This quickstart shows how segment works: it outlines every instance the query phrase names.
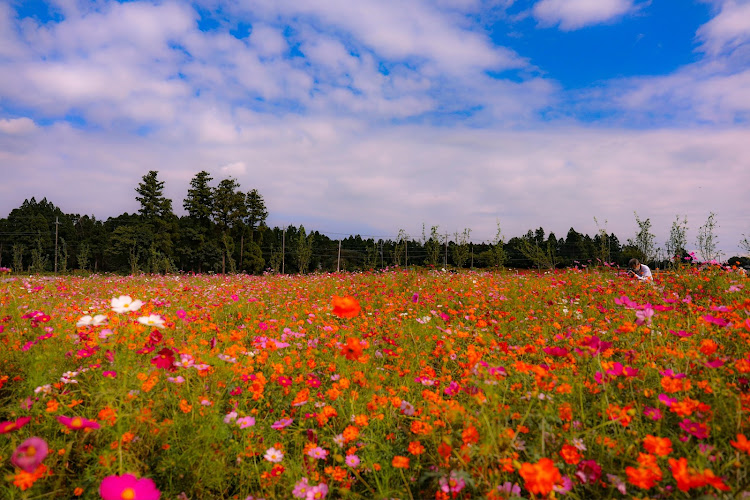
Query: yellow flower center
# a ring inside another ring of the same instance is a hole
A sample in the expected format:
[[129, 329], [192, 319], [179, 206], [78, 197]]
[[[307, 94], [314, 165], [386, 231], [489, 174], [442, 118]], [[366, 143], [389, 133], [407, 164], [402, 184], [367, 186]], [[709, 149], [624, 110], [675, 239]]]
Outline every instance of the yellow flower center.
[[17, 427], [16, 426], [15, 422], [11, 422], [13, 423], [8, 423], [4, 428], [3, 430], [6, 432], [13, 430]]
[[70, 424], [71, 427], [76, 428], [82, 427], [83, 423], [81, 418], [80, 417], [76, 417], [74, 418], [73, 418]]
[[130, 488], [126, 488], [122, 491], [121, 495], [121, 499], [124, 500], [131, 500], [135, 499], [135, 493], [134, 489]]
[[36, 455], [36, 450], [34, 446], [33, 445], [29, 445], [26, 450], [25, 453], [26, 456], [31, 457], [35, 455]]

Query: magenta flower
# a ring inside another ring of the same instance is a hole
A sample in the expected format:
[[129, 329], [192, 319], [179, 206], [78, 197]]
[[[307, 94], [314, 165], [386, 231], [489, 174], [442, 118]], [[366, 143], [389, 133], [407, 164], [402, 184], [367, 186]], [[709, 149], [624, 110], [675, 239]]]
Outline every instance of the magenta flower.
[[271, 428], [276, 430], [280, 430], [285, 428], [292, 424], [293, 420], [290, 418], [283, 418], [271, 424]]
[[132, 500], [160, 500], [160, 492], [156, 487], [153, 481], [149, 478], [137, 479], [134, 475], [128, 474], [120, 476], [115, 475], [107, 477], [101, 482], [99, 492], [103, 500], [121, 500], [125, 499]]
[[115, 371], [105, 371], [101, 374], [106, 378], [116, 378], [117, 376], [117, 372]]
[[682, 430], [698, 439], [705, 439], [709, 437], [708, 427], [704, 424], [692, 421], [688, 419], [684, 419], [679, 425]]
[[0, 434], [4, 434], [21, 428], [27, 424], [31, 419], [30, 417], [22, 417], [14, 421], [0, 422]]
[[579, 463], [575, 475], [582, 484], [593, 484], [597, 482], [601, 476], [602, 468], [595, 460], [587, 460]]
[[48, 445], [44, 440], [38, 437], [31, 437], [19, 445], [14, 452], [12, 456], [11, 461], [14, 465], [30, 473], [34, 472], [48, 454]]
[[75, 430], [79, 430], [88, 428], [92, 429], [96, 429], [100, 428], [100, 424], [94, 421], [91, 421], [80, 417], [76, 417], [58, 416], [57, 419], [60, 423], [71, 429]]
[[173, 350], [169, 348], [164, 348], [157, 352], [157, 356], [151, 359], [151, 364], [155, 365], [158, 368], [164, 369], [170, 371], [174, 371], [177, 369], [174, 367], [175, 357]]
[[346, 465], [352, 468], [354, 468], [358, 467], [361, 462], [360, 458], [356, 455], [353, 455], [349, 454], [351, 455], [346, 455], [345, 461]]

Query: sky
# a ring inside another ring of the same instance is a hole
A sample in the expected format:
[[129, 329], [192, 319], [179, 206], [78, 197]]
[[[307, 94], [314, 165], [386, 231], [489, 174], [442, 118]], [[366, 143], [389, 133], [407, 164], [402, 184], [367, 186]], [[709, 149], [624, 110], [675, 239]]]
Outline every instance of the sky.
[[716, 214], [718, 243], [726, 257], [743, 254], [738, 245], [750, 226], [750, 0], [202, 0], [198, 1], [0, 0], [0, 218], [29, 198], [46, 198], [66, 212], [105, 218], [139, 210], [135, 189], [149, 170], [157, 170], [178, 216], [191, 179], [205, 169], [218, 181], [232, 176], [245, 191], [257, 188], [267, 203], [270, 225], [303, 225], [331, 236], [353, 234], [394, 237], [400, 229], [419, 239], [423, 225], [451, 235], [470, 227], [473, 242], [493, 240], [499, 225], [506, 240], [540, 227], [563, 238], [571, 227], [593, 236], [600, 228], [617, 235], [622, 242], [638, 233], [635, 215], [651, 222], [657, 245], [663, 247], [675, 217], [687, 217], [689, 250], [710, 213]]

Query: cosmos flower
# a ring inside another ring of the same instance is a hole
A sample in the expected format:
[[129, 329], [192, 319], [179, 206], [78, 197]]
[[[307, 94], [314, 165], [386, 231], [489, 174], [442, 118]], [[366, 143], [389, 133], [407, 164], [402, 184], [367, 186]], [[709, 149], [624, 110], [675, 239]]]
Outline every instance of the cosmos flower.
[[14, 421], [0, 422], [0, 434], [3, 434], [20, 429], [28, 423], [32, 419], [29, 417], [21, 417]]
[[103, 500], [160, 500], [160, 492], [151, 479], [147, 478], [137, 479], [133, 474], [125, 474], [121, 476], [113, 475], [103, 479], [100, 485], [99, 492]]
[[89, 315], [84, 315], [86, 316], [81, 317], [76, 324], [77, 327], [88, 326], [100, 326], [107, 322], [107, 316], [103, 315], [97, 315], [93, 317]]
[[139, 300], [134, 300], [129, 296], [119, 296], [121, 297], [111, 299], [111, 307], [114, 312], [119, 313], [124, 313], [134, 311], [136, 311], [142, 307], [143, 302]]
[[267, 449], [263, 457], [268, 461], [274, 463], [278, 463], [282, 461], [284, 456], [283, 452], [273, 447]]
[[338, 297], [340, 296], [335, 296], [332, 298], [333, 314], [341, 318], [352, 318], [358, 316], [361, 310], [361, 307], [358, 301], [354, 298], [350, 296]]
[[165, 324], [164, 320], [161, 316], [157, 315], [148, 315], [150, 316], [139, 317], [137, 321], [141, 324], [148, 326], [159, 328], [164, 328]]
[[11, 459], [11, 463], [27, 472], [31, 473], [35, 471], [48, 454], [48, 446], [45, 440], [38, 437], [32, 437], [27, 439], [18, 446], [14, 452]]
[[92, 429], [96, 429], [100, 428], [100, 424], [94, 421], [91, 421], [80, 417], [76, 417], [58, 416], [57, 419], [60, 423], [64, 425], [70, 429], [76, 430], [80, 430], [89, 428]]

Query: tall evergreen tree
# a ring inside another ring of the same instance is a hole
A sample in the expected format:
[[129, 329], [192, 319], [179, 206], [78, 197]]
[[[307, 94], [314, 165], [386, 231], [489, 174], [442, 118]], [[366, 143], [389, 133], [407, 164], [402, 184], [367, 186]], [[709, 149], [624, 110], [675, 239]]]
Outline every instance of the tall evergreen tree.
[[135, 190], [140, 195], [135, 198], [142, 205], [138, 212], [146, 221], [150, 222], [156, 219], [163, 218], [173, 215], [172, 210], [172, 201], [163, 195], [164, 182], [157, 179], [158, 172], [152, 170], [142, 177], [142, 181]]
[[187, 211], [190, 218], [195, 220], [200, 227], [207, 228], [210, 226], [211, 220], [213, 213], [213, 191], [209, 184], [212, 179], [209, 173], [205, 171], [201, 171], [191, 180], [187, 195], [183, 202], [183, 208]]
[[253, 189], [247, 193], [245, 203], [246, 201], [246, 211], [247, 215], [246, 220], [246, 224], [250, 229], [253, 241], [255, 241], [255, 232], [257, 228], [264, 224], [268, 216], [268, 212], [262, 195], [255, 189]]

